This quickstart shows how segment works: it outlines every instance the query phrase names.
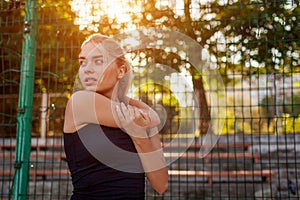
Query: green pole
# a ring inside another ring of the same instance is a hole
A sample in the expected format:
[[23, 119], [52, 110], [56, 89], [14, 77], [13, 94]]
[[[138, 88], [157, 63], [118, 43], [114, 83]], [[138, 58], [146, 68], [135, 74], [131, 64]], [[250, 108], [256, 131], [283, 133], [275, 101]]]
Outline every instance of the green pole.
[[34, 81], [34, 73], [36, 58], [36, 43], [37, 21], [37, 0], [27, 0], [25, 4], [25, 10], [23, 36], [22, 58], [21, 65], [20, 81], [19, 92], [18, 107], [17, 126], [16, 149], [15, 153], [14, 174], [14, 178], [12, 192], [12, 199], [17, 200], [24, 200], [27, 198], [27, 194], [29, 174], [29, 167], [31, 144], [31, 132], [33, 95]]

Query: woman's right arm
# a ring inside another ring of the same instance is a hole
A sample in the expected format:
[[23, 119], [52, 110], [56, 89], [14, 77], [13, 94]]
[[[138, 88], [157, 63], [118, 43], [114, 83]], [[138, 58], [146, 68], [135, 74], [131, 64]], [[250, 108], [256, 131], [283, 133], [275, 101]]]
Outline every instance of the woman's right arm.
[[[100, 94], [94, 92], [86, 91], [82, 90], [75, 93], [70, 98], [66, 107], [65, 116], [64, 132], [74, 132], [74, 129], [77, 130], [83, 126], [90, 123], [99, 124], [111, 127], [119, 127], [116, 121], [117, 117], [118, 116], [114, 116], [115, 112], [115, 107], [117, 103], [106, 97]], [[146, 104], [140, 101], [135, 100], [130, 98], [129, 104], [139, 108], [147, 112], [150, 118], [151, 122], [149, 125], [149, 127], [157, 126], [160, 122], [159, 118], [155, 111], [154, 111]]]
[[98, 94], [94, 92], [84, 91], [78, 91], [71, 96], [66, 107], [65, 116], [64, 132], [72, 132], [74, 128], [77, 130], [86, 124], [90, 123], [99, 124], [112, 127], [118, 127], [112, 112], [112, 104], [116, 104], [108, 98], [102, 95]]

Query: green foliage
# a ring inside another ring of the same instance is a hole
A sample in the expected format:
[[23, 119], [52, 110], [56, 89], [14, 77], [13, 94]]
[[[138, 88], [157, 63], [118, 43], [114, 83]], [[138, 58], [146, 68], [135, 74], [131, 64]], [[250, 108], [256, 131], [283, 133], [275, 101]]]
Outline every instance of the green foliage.
[[284, 109], [284, 113], [289, 114], [289, 116], [294, 117], [298, 117], [300, 114], [300, 94], [292, 94], [292, 96], [288, 97], [286, 101], [285, 100]]
[[277, 133], [282, 134], [282, 133], [289, 134], [300, 133], [300, 115], [296, 116], [293, 116], [287, 113], [283, 113], [280, 117], [272, 116], [264, 111], [264, 107], [259, 108], [253, 107], [250, 116], [245, 115], [241, 116], [237, 113], [241, 113], [238, 110], [240, 106], [237, 104], [235, 110], [228, 108], [227, 107], [226, 116], [221, 134], [273, 134]]
[[[37, 52], [36, 77], [42, 80], [43, 86], [38, 87], [49, 93], [53, 92], [70, 93], [78, 70], [78, 56], [80, 49], [80, 45], [84, 38], [84, 36], [79, 30], [78, 26], [74, 25], [74, 21], [75, 15], [72, 11], [70, 5], [64, 1], [58, 0], [39, 0], [38, 15], [38, 19]], [[36, 90], [35, 92], [40, 92], [40, 90]]]
[[234, 111], [229, 109], [226, 109], [226, 115], [223, 127], [221, 134], [232, 134], [236, 133], [235, 128], [235, 124]]
[[22, 40], [22, 34], [21, 30], [23, 22], [23, 18], [24, 14], [21, 9], [24, 9], [24, 5], [18, 1], [1, 1], [0, 6], [0, 89], [0, 96], [1, 94], [0, 103], [0, 137], [14, 137], [16, 130], [16, 118], [18, 103], [18, 99], [16, 94], [18, 93], [20, 80], [20, 71]]
[[216, 14], [212, 21], [218, 21], [218, 28], [225, 38], [226, 46], [222, 51], [213, 44], [209, 46], [214, 55], [219, 51], [218, 57], [217, 57], [220, 63], [224, 61], [223, 57], [230, 58], [238, 53], [241, 57], [241, 70], [245, 72], [253, 70], [250, 61], [256, 61], [260, 65], [257, 67], [264, 67], [266, 73], [271, 73], [280, 70], [290, 71], [297, 70], [299, 64], [298, 53], [299, 45], [297, 39], [299, 35], [299, 24], [300, 20], [299, 15], [299, 1], [294, 1], [292, 6], [287, 5], [284, 1], [256, 1], [250, 2], [246, 0], [234, 1], [222, 6], [219, 1], [213, 2], [210, 6], [211, 12]]
[[293, 117], [288, 114], [284, 114], [282, 118], [282, 123], [283, 127], [282, 130], [284, 133], [300, 133], [300, 115], [296, 116], [298, 117]]
[[157, 84], [153, 82], [149, 82], [145, 84], [140, 86], [137, 91], [138, 91], [139, 98], [144, 102], [145, 102], [149, 105], [157, 112], [161, 119], [162, 124], [160, 128], [161, 129], [160, 133], [165, 134], [169, 134], [176, 133], [178, 128], [179, 124], [178, 125], [180, 119], [178, 119], [179, 112], [179, 108], [180, 106], [178, 101], [174, 96], [170, 90], [170, 89], [160, 84]]
[[277, 106], [278, 107], [282, 113], [287, 114], [292, 117], [298, 117], [300, 114], [300, 103], [299, 105], [300, 99], [300, 94], [291, 93], [293, 94], [289, 96], [288, 95], [284, 95], [284, 100], [282, 104], [276, 103], [274, 102], [276, 97], [272, 96], [267, 96], [263, 98], [260, 104], [260, 105], [262, 109], [262, 114], [265, 116], [269, 118], [273, 118], [275, 116], [275, 112]]
[[[299, 71], [299, 31], [300, 15], [299, 0], [293, 1], [293, 5], [289, 5], [284, 1], [221, 1], [215, 0], [199, 4], [197, 14], [193, 13], [191, 0], [184, 1], [181, 15], [170, 5], [160, 5], [157, 0], [141, 1], [126, 1], [129, 7], [138, 7], [138, 12], [131, 11], [127, 21], [119, 21], [105, 13], [105, 9], [100, 2], [94, 1], [91, 10], [91, 16], [101, 12], [101, 19], [93, 18], [90, 26], [80, 29], [82, 23], [75, 23], [78, 16], [72, 9], [70, 1], [54, 0], [38, 0], [39, 4], [37, 9], [38, 15], [37, 21], [38, 25], [35, 93], [47, 92], [52, 93], [56, 92], [70, 94], [80, 86], [76, 77], [78, 66], [77, 59], [81, 43], [88, 34], [98, 32], [108, 35], [113, 35], [121, 33], [125, 30], [148, 27], [166, 28], [180, 32], [190, 37], [209, 50], [210, 56], [217, 66], [225, 84], [234, 83], [234, 75], [240, 74], [246, 77], [255, 74], [261, 74], [277, 72], [285, 74]], [[17, 94], [20, 71], [20, 67], [24, 18], [24, 1], [0, 1], [0, 62], [1, 68], [0, 77], [2, 94]], [[141, 72], [140, 77], [146, 77], [153, 82], [164, 79], [169, 72], [157, 73], [163, 65], [169, 66], [178, 73], [184, 68], [192, 75], [195, 93], [200, 94], [197, 100], [201, 103], [202, 113], [206, 113], [204, 118], [209, 119], [209, 112], [206, 99], [205, 84], [202, 79], [202, 75], [189, 63], [187, 57], [178, 55], [176, 51], [142, 49], [131, 53], [132, 59], [139, 59], [139, 64], [144, 62], [148, 64], [159, 63], [158, 67], [153, 67], [151, 73]], [[226, 131], [236, 133], [237, 129], [246, 130], [249, 122], [242, 117], [238, 118], [231, 117], [237, 112], [227, 110], [228, 118]], [[299, 115], [299, 95], [294, 95], [284, 100], [284, 112], [295, 118]], [[271, 99], [262, 101], [261, 108], [256, 111], [261, 113], [264, 119], [271, 123], [274, 115], [266, 103], [271, 104]], [[177, 104], [175, 100], [166, 96], [163, 100], [166, 105], [173, 106]], [[8, 115], [14, 116], [17, 110], [16, 105], [12, 104]], [[146, 79], [140, 79], [138, 83], [135, 79], [135, 85], [146, 83]], [[1, 107], [0, 114], [4, 112], [5, 105]], [[262, 128], [255, 128], [254, 132]]]

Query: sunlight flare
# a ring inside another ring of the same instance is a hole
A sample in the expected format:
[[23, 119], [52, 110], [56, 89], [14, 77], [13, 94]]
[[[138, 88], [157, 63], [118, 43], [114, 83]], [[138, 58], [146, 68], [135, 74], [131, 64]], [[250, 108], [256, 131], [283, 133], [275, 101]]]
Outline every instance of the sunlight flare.
[[72, 0], [70, 3], [73, 12], [76, 13], [77, 17], [74, 22], [77, 25], [79, 25], [80, 30], [86, 29], [90, 31], [98, 32], [99, 26], [101, 23], [103, 17], [107, 17], [109, 20], [114, 21], [119, 24], [126, 23], [129, 28], [131, 23], [133, 13], [134, 14], [142, 12], [142, 8], [141, 1], [135, 1], [125, 0], [121, 1], [117, 0], [106, 0], [102, 1], [92, 0]]

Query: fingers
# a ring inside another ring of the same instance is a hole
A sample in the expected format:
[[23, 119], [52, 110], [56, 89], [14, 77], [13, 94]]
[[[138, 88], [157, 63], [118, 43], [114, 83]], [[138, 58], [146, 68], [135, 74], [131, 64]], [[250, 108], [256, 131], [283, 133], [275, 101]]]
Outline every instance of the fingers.
[[127, 109], [126, 107], [123, 103], [124, 107], [125, 110], [126, 108], [128, 111], [128, 115], [130, 120], [133, 120], [135, 117], [136, 116], [134, 107], [133, 107], [129, 105], [128, 104]]
[[136, 107], [129, 105], [127, 107], [129, 116], [130, 116], [132, 120], [136, 119], [141, 118], [141, 113], [142, 111]]
[[141, 113], [140, 109], [139, 109], [135, 107], [134, 108], [134, 114], [135, 118], [139, 118], [140, 117], [140, 113]]
[[123, 102], [121, 104], [121, 110], [124, 116], [124, 118], [128, 120], [129, 116], [130, 116], [130, 112], [128, 108], [127, 110], [127, 108]]
[[116, 105], [116, 112], [119, 119], [121, 123], [124, 123], [126, 120], [122, 111], [121, 110], [119, 105]]
[[121, 106], [117, 105], [116, 104], [116, 108], [117, 114], [120, 120], [121, 120], [128, 123], [134, 120], [135, 116], [135, 112], [133, 107], [132, 106], [128, 106], [128, 108], [123, 102], [119, 105]]
[[140, 114], [144, 120], [149, 120], [149, 115], [147, 114], [141, 110], [139, 110]]
[[140, 126], [147, 126], [150, 122], [151, 121], [149, 115], [140, 109], [134, 106], [129, 105], [127, 106], [123, 103], [121, 103], [120, 106], [116, 106], [117, 114], [119, 118], [120, 121], [123, 122], [123, 126], [125, 124], [132, 123], [132, 122]]

